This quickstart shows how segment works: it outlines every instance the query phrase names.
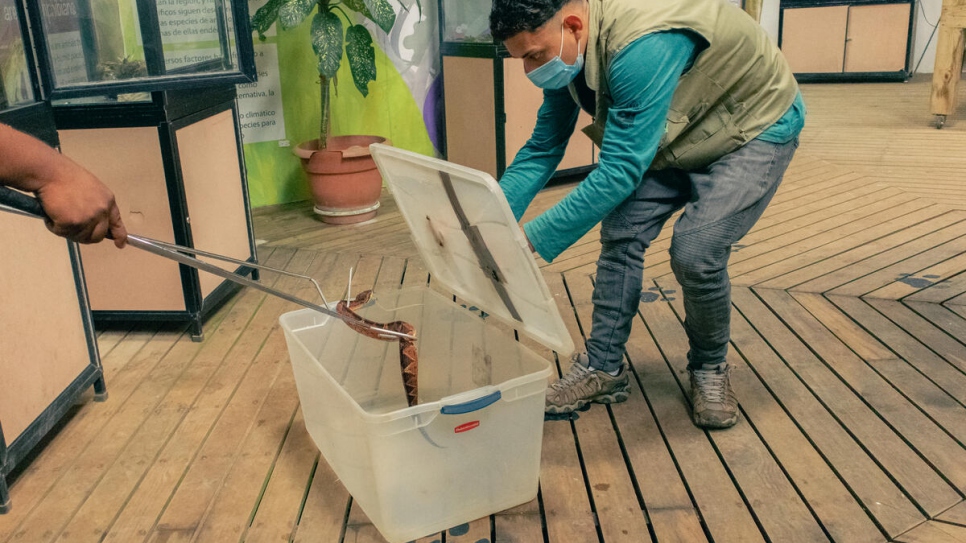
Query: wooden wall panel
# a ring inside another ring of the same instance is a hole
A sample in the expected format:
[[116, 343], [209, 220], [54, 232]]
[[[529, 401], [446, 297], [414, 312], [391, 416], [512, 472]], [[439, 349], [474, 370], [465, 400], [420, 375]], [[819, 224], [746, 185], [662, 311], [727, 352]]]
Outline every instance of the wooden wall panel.
[[[114, 191], [122, 217], [129, 232], [173, 243], [174, 235], [158, 132], [154, 127], [65, 130], [59, 132], [62, 152], [88, 169]], [[186, 310], [178, 263], [130, 247], [120, 250], [110, 243], [82, 246], [82, 255], [92, 310]]]
[[[182, 167], [182, 173], [194, 247], [198, 249], [244, 260], [251, 256], [247, 227], [247, 222], [233, 115], [231, 111], [226, 111], [175, 131]], [[206, 297], [225, 280], [209, 273], [199, 272], [202, 296]], [[214, 263], [233, 272], [238, 266], [215, 261]]]

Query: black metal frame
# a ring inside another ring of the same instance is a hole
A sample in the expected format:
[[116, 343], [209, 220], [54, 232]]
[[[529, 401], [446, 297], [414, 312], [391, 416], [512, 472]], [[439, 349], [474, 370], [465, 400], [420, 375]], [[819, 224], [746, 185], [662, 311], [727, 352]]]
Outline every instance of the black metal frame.
[[[494, 97], [496, 153], [496, 170], [498, 179], [502, 176], [508, 166], [506, 159], [506, 127], [507, 119], [505, 110], [504, 59], [511, 57], [503, 44], [474, 42], [465, 43], [441, 41], [440, 50], [441, 58], [445, 56], [492, 59], [493, 63]], [[597, 167], [593, 164], [590, 165], [556, 171], [551, 181], [581, 174], [585, 174]], [[443, 139], [442, 152], [445, 159], [447, 155], [445, 130], [445, 107], [443, 107], [442, 123]], [[440, 21], [444, 20], [442, 1], [440, 1]], [[441, 63], [440, 78], [444, 77]], [[440, 29], [441, 40], [443, 35], [442, 23]], [[445, 83], [442, 90], [445, 97]]]
[[7, 476], [17, 470], [21, 461], [28, 457], [30, 453], [59, 422], [75, 403], [78, 397], [88, 388], [94, 386], [94, 401], [104, 401], [108, 397], [89, 305], [80, 252], [76, 243], [66, 241], [71, 262], [84, 330], [88, 345], [88, 352], [90, 363], [24, 431], [11, 443], [7, 443], [0, 423], [0, 514], [8, 512], [11, 507], [7, 480]]
[[910, 14], [907, 35], [905, 67], [901, 70], [894, 72], [840, 72], [818, 73], [796, 73], [795, 77], [797, 81], [804, 83], [821, 82], [905, 82], [912, 76], [912, 65], [914, 53], [914, 38], [916, 14], [916, 0], [781, 0], [779, 14], [778, 43], [781, 48], [783, 37], [784, 13], [786, 9], [793, 9], [840, 6], [844, 5], [851, 6], [898, 4], [909, 4]]
[[[54, 108], [55, 118], [59, 129], [82, 129], [157, 126], [175, 241], [179, 245], [193, 247], [191, 225], [185, 220], [189, 217], [176, 138], [177, 130], [222, 112], [232, 111], [239, 159], [250, 254], [248, 262], [257, 263], [257, 258], [241, 135], [234, 86], [185, 91], [154, 92], [150, 102], [115, 104], [65, 106]], [[241, 287], [225, 280], [206, 297], [202, 297], [199, 270], [179, 264], [185, 311], [121, 310], [93, 310], [93, 318], [97, 325], [133, 321], [189, 322], [193, 339], [200, 341], [203, 337], [203, 321]], [[247, 267], [239, 267], [234, 272], [258, 278], [257, 270]]]
[[[28, 2], [27, 17], [38, 38], [33, 43], [37, 53], [36, 61], [41, 75], [41, 82], [49, 98], [56, 100], [83, 97], [175, 90], [195, 87], [222, 86], [256, 81], [256, 71], [247, 0], [231, 0], [235, 41], [239, 65], [236, 71], [213, 73], [204, 70], [190, 74], [183, 70], [165, 70], [156, 0], [136, 0], [146, 61], [150, 77], [126, 81], [97, 82], [85, 85], [73, 85], [68, 88], [57, 88], [53, 79], [53, 68], [44, 33], [43, 19], [38, 1]], [[229, 34], [226, 26], [221, 24], [224, 12], [224, 0], [216, 0], [216, 10], [219, 22], [218, 27], [222, 38], [223, 54], [228, 48]], [[95, 63], [86, 54], [89, 74]]]
[[[71, 262], [80, 312], [88, 347], [89, 363], [41, 414], [12, 442], [7, 443], [0, 420], [0, 514], [7, 512], [11, 508], [7, 477], [18, 469], [20, 464], [54, 427], [87, 388], [93, 386], [96, 401], [103, 401], [107, 395], [90, 309], [79, 248], [75, 243], [66, 241]], [[19, 0], [15, 3], [21, 26], [21, 34], [35, 102], [6, 109], [0, 111], [0, 122], [32, 135], [54, 147], [59, 145], [52, 107], [46, 97], [35, 62], [31, 37], [27, 29], [27, 19], [23, 3]]]

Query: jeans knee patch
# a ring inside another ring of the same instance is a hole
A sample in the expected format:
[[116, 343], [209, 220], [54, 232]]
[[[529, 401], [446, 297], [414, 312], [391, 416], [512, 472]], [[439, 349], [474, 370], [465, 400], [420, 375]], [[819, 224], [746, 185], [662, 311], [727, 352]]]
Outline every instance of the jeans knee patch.
[[728, 258], [730, 254], [730, 245], [716, 235], [709, 235], [708, 230], [674, 236], [669, 250], [671, 267], [679, 281], [683, 283], [691, 279], [700, 279], [714, 275], [726, 269]]

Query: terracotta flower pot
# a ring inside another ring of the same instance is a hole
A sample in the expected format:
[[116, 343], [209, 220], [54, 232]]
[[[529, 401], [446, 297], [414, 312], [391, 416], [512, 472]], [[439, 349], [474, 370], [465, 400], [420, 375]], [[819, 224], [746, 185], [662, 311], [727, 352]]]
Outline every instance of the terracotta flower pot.
[[369, 152], [369, 144], [386, 142], [385, 138], [373, 136], [329, 136], [326, 150], [318, 151], [318, 140], [312, 140], [298, 145], [293, 152], [300, 158], [309, 183], [315, 204], [315, 212], [324, 222], [332, 224], [348, 224], [362, 222], [375, 217], [380, 201], [382, 178]]

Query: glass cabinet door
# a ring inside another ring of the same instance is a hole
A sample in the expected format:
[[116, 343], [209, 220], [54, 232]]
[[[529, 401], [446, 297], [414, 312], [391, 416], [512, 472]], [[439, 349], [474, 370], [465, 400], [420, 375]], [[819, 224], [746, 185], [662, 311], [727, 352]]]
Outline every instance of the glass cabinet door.
[[166, 90], [198, 86], [241, 83], [254, 80], [254, 63], [247, 0], [32, 0], [27, 3], [35, 28], [41, 28], [37, 45], [41, 72], [52, 99]]
[[467, 42], [492, 43], [489, 27], [489, 15], [493, 0], [441, 0], [440, 8], [443, 14], [442, 35], [443, 41], [454, 42]]
[[11, 109], [37, 102], [33, 79], [31, 75], [31, 61], [24, 44], [20, 15], [18, 11], [17, 0], [0, 0], [0, 111]]

